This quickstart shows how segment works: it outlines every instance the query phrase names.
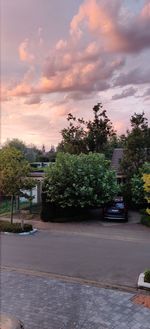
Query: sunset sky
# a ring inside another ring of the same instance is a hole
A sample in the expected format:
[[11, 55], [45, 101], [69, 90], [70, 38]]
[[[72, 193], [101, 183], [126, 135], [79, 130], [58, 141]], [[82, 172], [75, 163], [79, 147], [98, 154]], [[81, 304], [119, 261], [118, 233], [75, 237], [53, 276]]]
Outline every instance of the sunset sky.
[[18, 138], [29, 144], [33, 143], [40, 147], [44, 144], [48, 150], [52, 144], [56, 146], [61, 139], [60, 131], [67, 125], [66, 116], [70, 111], [78, 117], [91, 118], [93, 106], [98, 102], [102, 102], [110, 118], [119, 134], [125, 132], [129, 125], [129, 119], [134, 112], [140, 113], [144, 110], [146, 118], [150, 119], [150, 0], [39, 0], [1, 0], [1, 62], [2, 84], [1, 90], [2, 130], [2, 144], [8, 139]]

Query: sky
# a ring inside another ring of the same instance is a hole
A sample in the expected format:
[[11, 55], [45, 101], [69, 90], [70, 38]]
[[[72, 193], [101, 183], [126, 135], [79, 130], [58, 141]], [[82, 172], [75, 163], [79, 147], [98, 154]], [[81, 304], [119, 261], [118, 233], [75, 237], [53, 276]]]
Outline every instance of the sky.
[[1, 144], [5, 143], [7, 139], [19, 138], [29, 145], [34, 144], [40, 147], [44, 144], [48, 151], [52, 145], [56, 146], [61, 140], [61, 130], [67, 126], [67, 114], [71, 113], [77, 117], [92, 118], [92, 109], [98, 102], [102, 103], [118, 134], [125, 133], [130, 126], [130, 119], [133, 114], [144, 112], [146, 117], [150, 119], [150, 0], [62, 0], [1, 0], [1, 94]]

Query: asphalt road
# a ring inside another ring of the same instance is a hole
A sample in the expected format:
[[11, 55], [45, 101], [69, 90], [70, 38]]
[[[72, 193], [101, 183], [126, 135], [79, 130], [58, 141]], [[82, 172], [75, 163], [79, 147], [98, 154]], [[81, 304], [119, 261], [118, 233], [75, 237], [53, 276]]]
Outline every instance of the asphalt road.
[[136, 287], [138, 275], [147, 268], [150, 268], [150, 233], [147, 231], [141, 233], [141, 239], [139, 229], [136, 236], [135, 230], [128, 235], [122, 231], [117, 235], [114, 230], [111, 236], [111, 228], [108, 228], [108, 233], [106, 227], [104, 232], [100, 232], [96, 234], [86, 234], [78, 233], [74, 234], [70, 232], [40, 231], [34, 235], [26, 237], [13, 235], [1, 235], [1, 267], [7, 266], [14, 268], [46, 272], [59, 275], [97, 281], [102, 284], [119, 285]]

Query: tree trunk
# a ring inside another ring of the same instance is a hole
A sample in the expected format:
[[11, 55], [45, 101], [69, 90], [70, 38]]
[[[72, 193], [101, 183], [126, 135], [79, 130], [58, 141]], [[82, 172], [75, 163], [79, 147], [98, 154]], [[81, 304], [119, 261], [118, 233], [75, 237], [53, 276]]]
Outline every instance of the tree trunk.
[[13, 213], [14, 199], [14, 195], [12, 195], [11, 198], [11, 225], [13, 222]]

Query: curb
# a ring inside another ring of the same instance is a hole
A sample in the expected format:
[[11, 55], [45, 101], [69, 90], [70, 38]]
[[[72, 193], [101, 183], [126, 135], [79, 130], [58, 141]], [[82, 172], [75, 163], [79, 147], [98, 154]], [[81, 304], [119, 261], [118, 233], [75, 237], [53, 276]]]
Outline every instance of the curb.
[[142, 288], [145, 289], [150, 290], [150, 283], [144, 281], [144, 273], [142, 273], [139, 275], [138, 282], [138, 288]]
[[32, 235], [38, 231], [38, 229], [34, 228], [36, 229], [31, 230], [33, 231], [25, 232], [18, 233], [6, 232], [0, 232], [6, 235], [16, 235], [25, 236]]
[[112, 284], [109, 282], [100, 282], [95, 280], [85, 279], [83, 278], [70, 276], [47, 272], [39, 271], [35, 270], [31, 270], [22, 268], [18, 268], [6, 266], [2, 266], [1, 269], [1, 270], [10, 272], [14, 272], [26, 275], [30, 275], [43, 278], [46, 278], [50, 280], [58, 280], [64, 282], [64, 283], [77, 284], [89, 286], [94, 286], [92, 287], [107, 289], [125, 292], [130, 293], [134, 293], [134, 295], [137, 291], [137, 287], [132, 286], [128, 286], [122, 285]]

